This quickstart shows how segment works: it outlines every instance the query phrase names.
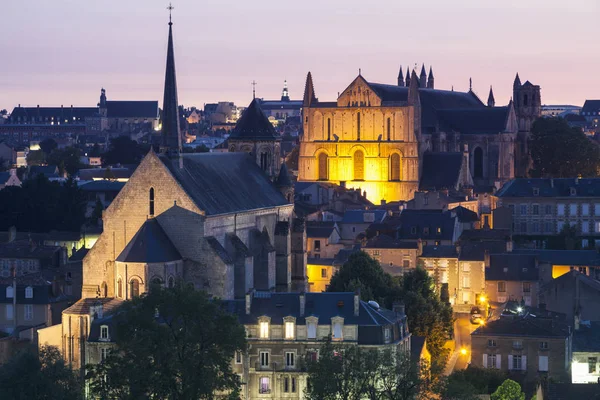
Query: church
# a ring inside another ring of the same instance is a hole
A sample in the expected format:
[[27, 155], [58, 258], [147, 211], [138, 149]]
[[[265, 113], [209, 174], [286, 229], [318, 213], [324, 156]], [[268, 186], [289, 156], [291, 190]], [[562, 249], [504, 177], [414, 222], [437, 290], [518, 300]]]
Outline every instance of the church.
[[[268, 175], [274, 175], [276, 158], [263, 158], [263, 163], [244, 152], [184, 154], [181, 149], [172, 26], [170, 21], [163, 106], [162, 139], [159, 152], [149, 151], [125, 186], [103, 214], [104, 229], [98, 240], [83, 260], [83, 298], [62, 313], [62, 324], [39, 330], [39, 343], [55, 345], [60, 348], [66, 361], [75, 368], [83, 368], [86, 357], [86, 342], [94, 316], [108, 313], [123, 301], [142, 295], [153, 285], [171, 287], [180, 281], [224, 300], [243, 299], [250, 290], [289, 292], [306, 290], [305, 228], [303, 222], [293, 217], [293, 188], [285, 167], [277, 168], [278, 175], [272, 180]], [[239, 140], [247, 141], [251, 131], [264, 140], [262, 129], [273, 129], [265, 115], [251, 106], [239, 123]], [[269, 145], [275, 146], [277, 142], [269, 130], [266, 138]]]
[[[317, 98], [311, 72], [307, 75], [303, 104], [303, 135], [300, 146], [299, 167], [299, 181], [324, 181], [352, 188], [360, 188], [373, 203], [411, 200], [417, 190], [449, 190], [472, 186], [497, 187], [516, 176], [526, 176], [529, 168], [527, 142], [531, 125], [541, 114], [540, 87], [527, 82], [523, 86], [517, 73], [513, 88], [514, 99], [506, 106], [496, 107], [492, 89], [485, 105], [470, 88], [468, 92], [436, 89], [432, 68], [427, 75], [424, 64], [418, 77], [414, 71], [407, 70], [405, 77], [401, 67], [396, 85], [370, 82], [360, 73], [339, 95], [336, 101], [321, 101]], [[424, 175], [432, 175], [438, 173], [458, 177], [445, 182], [439, 179], [423, 179]], [[457, 170], [450, 174], [445, 169], [451, 167], [439, 161], [457, 159], [450, 165]]]

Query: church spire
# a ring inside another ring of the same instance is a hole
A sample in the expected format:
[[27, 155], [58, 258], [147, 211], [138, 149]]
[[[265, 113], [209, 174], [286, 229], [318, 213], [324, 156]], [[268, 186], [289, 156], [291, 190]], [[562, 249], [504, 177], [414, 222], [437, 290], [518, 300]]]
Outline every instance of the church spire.
[[411, 68], [407, 67], [406, 80], [405, 79], [406, 85], [406, 87], [410, 87], [410, 79], [411, 81], [410, 69]]
[[434, 89], [434, 76], [432, 70], [432, 66], [430, 66], [430, 67], [427, 84], [427, 88]]
[[303, 103], [303, 107], [310, 107], [312, 104], [317, 102], [318, 100], [315, 95], [315, 92], [312, 77], [310, 70], [307, 75], [304, 94]]
[[288, 91], [287, 80], [284, 80], [284, 87], [282, 92], [281, 101], [290, 101], [289, 93]]
[[162, 141], [161, 152], [166, 152], [172, 155], [181, 153], [181, 140], [179, 114], [174, 55], [171, 14], [173, 7], [169, 4], [169, 29], [165, 79], [163, 103], [162, 116]]
[[490, 89], [488, 98], [487, 103], [488, 107], [494, 107], [495, 105], [495, 101], [493, 93], [492, 86], [490, 86]]
[[401, 86], [400, 87], [404, 86], [404, 78], [402, 68], [400, 65], [399, 73], [397, 79], [397, 86]]
[[427, 76], [425, 68], [424, 63], [423, 63], [420, 75], [420, 79], [419, 83], [420, 87], [425, 88], [427, 83]]
[[518, 72], [517, 72], [513, 85], [514, 89], [516, 87], [520, 87], [521, 85], [520, 77], [519, 76]]

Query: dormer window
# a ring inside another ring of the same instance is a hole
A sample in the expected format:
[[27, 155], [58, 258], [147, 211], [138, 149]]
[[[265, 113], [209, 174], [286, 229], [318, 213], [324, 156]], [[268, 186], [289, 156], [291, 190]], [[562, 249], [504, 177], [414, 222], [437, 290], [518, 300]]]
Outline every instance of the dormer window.
[[533, 189], [533, 196], [539, 196], [539, 188], [535, 187]]
[[293, 318], [291, 317], [286, 317], [284, 320], [284, 327], [285, 339], [288, 340], [294, 340], [295, 338], [295, 322]]
[[391, 329], [388, 327], [387, 326], [384, 330], [384, 339], [386, 343], [390, 342], [391, 338]]
[[6, 286], [6, 298], [13, 298], [14, 296], [14, 290], [12, 286], [8, 286], [7, 288]]
[[570, 195], [572, 196], [576, 196], [577, 194], [576, 188], [572, 188], [574, 187], [570, 188]]
[[317, 337], [317, 319], [314, 317], [310, 317], [306, 319], [307, 331], [307, 339], [316, 339]]
[[32, 299], [33, 297], [33, 288], [31, 286], [27, 286], [25, 290], [25, 297], [28, 299]]
[[335, 317], [333, 318], [332, 319], [332, 340], [340, 341], [343, 340], [343, 325], [344, 321], [343, 318], [339, 317]]
[[105, 325], [102, 325], [100, 328], [100, 340], [107, 341], [109, 340], [109, 327]]
[[265, 319], [264, 319], [260, 321], [259, 322], [259, 338], [264, 339], [269, 339], [270, 335], [270, 324], [269, 320]]

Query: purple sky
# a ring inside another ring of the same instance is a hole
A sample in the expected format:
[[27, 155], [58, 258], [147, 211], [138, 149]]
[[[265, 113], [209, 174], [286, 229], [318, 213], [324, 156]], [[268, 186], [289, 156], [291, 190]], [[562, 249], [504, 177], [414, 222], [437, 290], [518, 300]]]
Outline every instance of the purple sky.
[[[374, 1], [342, 0], [175, 0], [173, 14], [176, 62], [180, 103], [189, 106], [218, 101], [232, 101], [245, 106], [251, 99], [253, 78], [257, 81], [257, 97], [279, 98], [284, 78], [288, 81], [291, 97], [301, 99], [307, 71], [312, 71], [317, 95], [321, 100], [334, 100], [357, 74], [359, 67], [367, 80], [395, 84], [399, 65], [432, 64], [437, 88], [467, 90], [470, 76], [475, 91], [485, 102], [489, 86], [493, 85], [497, 105], [507, 103], [512, 93], [512, 83], [517, 70], [522, 80], [541, 85], [543, 104], [582, 104], [587, 98], [600, 98], [600, 22], [600, 0], [380, 0]], [[168, 21], [167, 3], [162, 0], [112, 0], [92, 1], [70, 0], [21, 0], [3, 2], [0, 12], [0, 32], [3, 39], [0, 52], [0, 108], [12, 109], [16, 105], [61, 105], [92, 106], [97, 104], [101, 86], [106, 88], [108, 99], [116, 100], [162, 100]]]

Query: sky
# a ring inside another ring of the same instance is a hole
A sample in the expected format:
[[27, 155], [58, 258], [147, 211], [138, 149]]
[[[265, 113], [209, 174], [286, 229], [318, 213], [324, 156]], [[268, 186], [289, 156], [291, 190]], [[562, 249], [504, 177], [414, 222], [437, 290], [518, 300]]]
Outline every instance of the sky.
[[[467, 91], [472, 77], [474, 90], [484, 102], [492, 84], [497, 105], [508, 103], [512, 94], [512, 84], [517, 71], [521, 79], [541, 86], [543, 104], [583, 104], [585, 99], [600, 98], [600, 0], [295, 0], [173, 0], [173, 22], [179, 102], [187, 107], [218, 101], [232, 101], [244, 107], [252, 100], [252, 80], [256, 81], [257, 98], [276, 99], [281, 96], [283, 81], [287, 80], [291, 98], [301, 100], [307, 71], [312, 72], [317, 97], [322, 101], [333, 101], [357, 75], [359, 68], [368, 81], [395, 84], [399, 67], [433, 66], [436, 88]], [[162, 103], [168, 24], [167, 2], [163, 0], [112, 0], [92, 1], [70, 0], [0, 0], [0, 107], [10, 110], [16, 106], [96, 106], [103, 86], [109, 100], [158, 100]]]

